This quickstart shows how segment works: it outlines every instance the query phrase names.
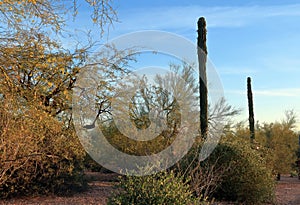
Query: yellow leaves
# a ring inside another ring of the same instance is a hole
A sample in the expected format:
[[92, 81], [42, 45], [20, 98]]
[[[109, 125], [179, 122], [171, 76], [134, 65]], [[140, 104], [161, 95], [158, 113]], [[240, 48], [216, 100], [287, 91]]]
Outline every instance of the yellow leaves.
[[47, 61], [48, 63], [52, 63], [52, 59], [50, 58], [48, 58]]
[[29, 52], [29, 57], [32, 58], [34, 57], [34, 52], [32, 51]]
[[52, 87], [53, 83], [48, 81], [47, 84], [49, 87]]
[[40, 54], [39, 58], [41, 59], [45, 58], [45, 56], [42, 52], [42, 54]]
[[22, 21], [20, 18], [16, 18], [16, 22], [19, 23]]
[[64, 90], [63, 92], [65, 96], [66, 95], [68, 94], [68, 90]]
[[[19, 98], [27, 97], [23, 101], [27, 101], [42, 110], [45, 110], [53, 115], [59, 110], [65, 110], [69, 108], [70, 99], [72, 98], [69, 88], [73, 83], [71, 79], [74, 79], [79, 69], [77, 66], [78, 61], [74, 59], [75, 55], [71, 52], [64, 49], [47, 37], [44, 33], [40, 34], [32, 33], [19, 33], [15, 38], [20, 39], [17, 44], [3, 46], [1, 49], [1, 53], [5, 55], [4, 60], [1, 61], [2, 65], [0, 68], [0, 90], [3, 91], [2, 86], [10, 92], [19, 89], [19, 95], [16, 91], [16, 96]], [[2, 66], [5, 72], [1, 72], [1, 68]], [[23, 75], [26, 77], [22, 81]]]
[[59, 69], [61, 73], [63, 73], [64, 75], [65, 71], [65, 67], [64, 69], [63, 67]]
[[29, 2], [35, 5], [37, 2], [36, 0], [28, 0]]
[[46, 67], [46, 64], [42, 63], [39, 63], [39, 61], [36, 65], [37, 68], [42, 68]]

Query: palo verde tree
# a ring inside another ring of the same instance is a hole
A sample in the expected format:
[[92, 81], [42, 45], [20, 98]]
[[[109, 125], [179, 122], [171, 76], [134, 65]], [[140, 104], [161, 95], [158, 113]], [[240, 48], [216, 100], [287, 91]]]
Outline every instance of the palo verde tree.
[[[37, 28], [39, 26], [47, 27], [56, 32], [61, 32], [63, 27], [65, 23], [65, 14], [71, 12], [75, 18], [78, 13], [78, 0], [69, 0], [65, 1], [55, 0], [4, 0], [0, 2], [0, 17], [1, 24], [2, 34], [12, 32], [18, 30], [25, 30], [33, 28]], [[94, 23], [98, 25], [102, 35], [106, 29], [114, 22], [118, 20], [117, 19], [116, 10], [114, 9], [112, 0], [85, 0], [92, 10], [91, 19]]]
[[[7, 86], [20, 96], [27, 101], [33, 101], [37, 104], [43, 105], [45, 110], [53, 116], [60, 114], [66, 110], [70, 109], [70, 92], [76, 80], [76, 75], [81, 67], [83, 67], [87, 56], [87, 51], [92, 45], [92, 41], [85, 46], [79, 47], [75, 47], [70, 50], [62, 47], [59, 39], [53, 39], [55, 35], [51, 35], [51, 30], [59, 34], [63, 32], [63, 27], [65, 23], [65, 13], [72, 11], [75, 18], [77, 14], [77, 1], [71, 1], [71, 10], [68, 2], [55, 0], [44, 1], [38, 0], [31, 0], [27, 1], [0, 1], [0, 34], [1, 42], [0, 47], [1, 59], [1, 73]], [[99, 25], [102, 34], [105, 30], [106, 26], [117, 20], [116, 13], [110, 0], [101, 0], [91, 1], [87, 0], [86, 3], [90, 5], [93, 10], [91, 17], [93, 22]]]
[[[72, 10], [66, 1], [52, 0], [37, 0], [11, 1], [5, 0], [0, 2], [0, 101], [1, 105], [0, 116], [0, 198], [18, 194], [43, 193], [63, 191], [74, 183], [83, 185], [79, 177], [82, 173], [81, 163], [85, 154], [75, 134], [71, 121], [71, 90], [74, 86], [78, 72], [85, 66], [88, 58], [88, 51], [92, 43], [82, 47], [75, 47], [71, 49], [64, 48], [60, 42], [59, 37], [63, 30], [65, 13], [71, 11], [76, 17], [77, 9], [77, 1], [72, 1]], [[86, 0], [93, 10], [92, 18], [93, 22], [99, 25], [99, 29], [104, 32], [107, 26], [117, 19], [110, 0], [98, 0], [92, 1]], [[122, 69], [120, 61], [112, 62], [108, 59], [97, 59], [99, 64], [107, 68], [105, 74], [108, 79], [113, 76]], [[118, 59], [122, 59], [122, 53], [112, 49]], [[103, 88], [107, 84], [103, 83]]]
[[[107, 112], [100, 115], [99, 124], [103, 125], [105, 134], [110, 143], [124, 152], [137, 155], [147, 155], [155, 153], [159, 150], [163, 150], [173, 142], [182, 128], [181, 115], [182, 112], [190, 113], [192, 119], [196, 112], [193, 108], [196, 100], [192, 101], [191, 99], [196, 99], [198, 94], [198, 87], [193, 74], [193, 66], [185, 63], [181, 65], [170, 65], [170, 71], [164, 75], [157, 75], [151, 83], [146, 77], [140, 77], [136, 76], [129, 80], [130, 86], [127, 81], [123, 84], [119, 82], [121, 91], [129, 87], [133, 89], [131, 84], [137, 87], [137, 90], [131, 98], [127, 99], [127, 94], [119, 94], [117, 99], [113, 102], [118, 109], [114, 111], [120, 119], [125, 119], [129, 117], [131, 124], [122, 123], [123, 134], [119, 132], [115, 125], [114, 120], [109, 113], [111, 109], [109, 100], [105, 102], [107, 106]], [[137, 131], [147, 130], [157, 135], [154, 140], [140, 141], [133, 140], [125, 136], [130, 136], [137, 135]], [[112, 89], [109, 94], [99, 92], [98, 99], [108, 99], [119, 90]], [[178, 105], [180, 100], [186, 104], [187, 109]], [[186, 84], [182, 83], [184, 78]], [[200, 122], [198, 120], [195, 124]], [[129, 102], [128, 104], [123, 102]]]

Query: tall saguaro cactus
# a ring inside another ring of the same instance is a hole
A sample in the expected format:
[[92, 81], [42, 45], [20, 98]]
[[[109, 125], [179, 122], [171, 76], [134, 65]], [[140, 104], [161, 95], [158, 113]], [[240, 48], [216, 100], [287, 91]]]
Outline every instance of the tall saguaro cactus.
[[255, 138], [255, 134], [254, 119], [253, 101], [253, 97], [251, 85], [251, 79], [249, 76], [247, 79], [247, 92], [248, 102], [249, 118], [250, 137], [251, 142], [253, 142]]
[[206, 36], [207, 32], [206, 27], [206, 22], [204, 17], [200, 17], [197, 24], [198, 28], [197, 32], [198, 32], [197, 44], [198, 46], [197, 50], [198, 54], [199, 70], [199, 83], [200, 105], [200, 122], [201, 134], [204, 139], [207, 137], [208, 127], [208, 95], [207, 82], [206, 69], [207, 55]]

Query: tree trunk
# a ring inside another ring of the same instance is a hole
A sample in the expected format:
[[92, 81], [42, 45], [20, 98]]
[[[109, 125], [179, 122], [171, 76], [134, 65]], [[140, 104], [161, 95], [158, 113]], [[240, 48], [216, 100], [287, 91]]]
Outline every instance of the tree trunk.
[[251, 84], [251, 79], [249, 76], [247, 79], [247, 90], [248, 102], [249, 118], [250, 137], [251, 142], [253, 143], [253, 142], [255, 138], [255, 134], [254, 119], [253, 102], [253, 98]]
[[206, 139], [208, 130], [208, 95], [207, 82], [206, 69], [207, 55], [206, 36], [207, 32], [206, 27], [206, 22], [204, 17], [200, 17], [198, 21], [198, 31], [197, 29], [198, 35], [197, 43], [198, 47], [197, 50], [198, 54], [199, 70], [199, 84], [200, 106], [200, 123], [201, 135], [203, 139]]

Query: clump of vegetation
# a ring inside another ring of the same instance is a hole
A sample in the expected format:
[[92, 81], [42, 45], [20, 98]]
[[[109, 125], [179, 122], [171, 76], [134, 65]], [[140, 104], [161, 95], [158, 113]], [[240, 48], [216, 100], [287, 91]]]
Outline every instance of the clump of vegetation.
[[295, 126], [296, 121], [295, 114], [291, 111], [286, 111], [286, 118], [281, 123], [277, 122], [268, 124], [266, 123], [259, 127], [257, 131], [258, 136], [257, 140], [259, 140], [263, 147], [269, 150], [272, 157], [272, 159], [269, 163], [275, 175], [276, 174], [288, 174], [295, 170], [295, 163], [297, 159], [298, 137], [297, 133], [293, 130]]
[[175, 169], [185, 176], [190, 178], [189, 184], [191, 189], [195, 195], [208, 199], [214, 199], [222, 201], [235, 201], [241, 203], [256, 204], [273, 201], [274, 197], [274, 193], [275, 181], [270, 168], [267, 164], [267, 162], [262, 156], [262, 152], [259, 150], [253, 149], [249, 140], [245, 141], [241, 138], [224, 138], [217, 146], [211, 155], [205, 160], [201, 162], [198, 161], [199, 153], [199, 147], [194, 147], [189, 153], [178, 165]]
[[[297, 154], [298, 148], [298, 136], [294, 129], [296, 124], [296, 114], [291, 110], [285, 113], [285, 118], [281, 122], [267, 123], [256, 123], [255, 135], [255, 139], [251, 145], [252, 147], [257, 149], [265, 160], [268, 168], [272, 170], [274, 177], [278, 174], [289, 174], [295, 170], [295, 162], [298, 158]], [[249, 140], [249, 131], [247, 127], [242, 123], [238, 123], [232, 131], [226, 131], [227, 138], [239, 138], [247, 143]]]
[[85, 154], [77, 138], [72, 131], [64, 128], [63, 123], [56, 120], [45, 112], [37, 110], [33, 107], [28, 107], [24, 108], [13, 100], [9, 101], [7, 97], [1, 104], [0, 115], [0, 198], [4, 198], [19, 195], [54, 193], [66, 193], [75, 188], [84, 188], [85, 184], [82, 177], [83, 171], [81, 163]]
[[194, 197], [187, 182], [184, 182], [183, 178], [177, 176], [172, 172], [162, 172], [155, 175], [141, 176], [128, 176], [120, 181], [119, 185], [117, 187], [119, 188], [119, 192], [111, 197], [108, 204], [112, 205], [121, 204], [128, 204], [151, 205], [174, 204], [174, 205], [193, 204], [199, 204], [198, 199]]
[[218, 158], [217, 166], [223, 166], [227, 164], [229, 168], [225, 171], [218, 187], [212, 196], [222, 200], [245, 202], [249, 204], [257, 204], [265, 202], [273, 201], [274, 197], [274, 191], [275, 183], [272, 174], [272, 170], [268, 168], [265, 160], [261, 156], [259, 151], [252, 148], [250, 144], [240, 139], [234, 139], [229, 141], [220, 143], [212, 154], [208, 159], [208, 163], [214, 162]]
[[[0, 45], [0, 157], [0, 197], [4, 198], [16, 195], [55, 193], [64, 193], [73, 188], [84, 187], [82, 164], [85, 154], [72, 125], [72, 93], [79, 71], [87, 64], [87, 50], [93, 46], [92, 39], [84, 46], [75, 45], [70, 49], [66, 49], [60, 44], [64, 26], [66, 20], [64, 14], [73, 9], [74, 18], [77, 13], [77, 0], [70, 5], [62, 1], [36, 0], [0, 1], [0, 15], [1, 29], [0, 36], [1, 40]], [[92, 2], [85, 1], [93, 10], [92, 21], [98, 25], [102, 35], [105, 28], [115, 21], [117, 17], [110, 1], [97, 0]], [[113, 77], [112, 69], [108, 69], [111, 74], [106, 77]], [[114, 65], [118, 71], [123, 69]], [[119, 56], [123, 56], [116, 50]]]

